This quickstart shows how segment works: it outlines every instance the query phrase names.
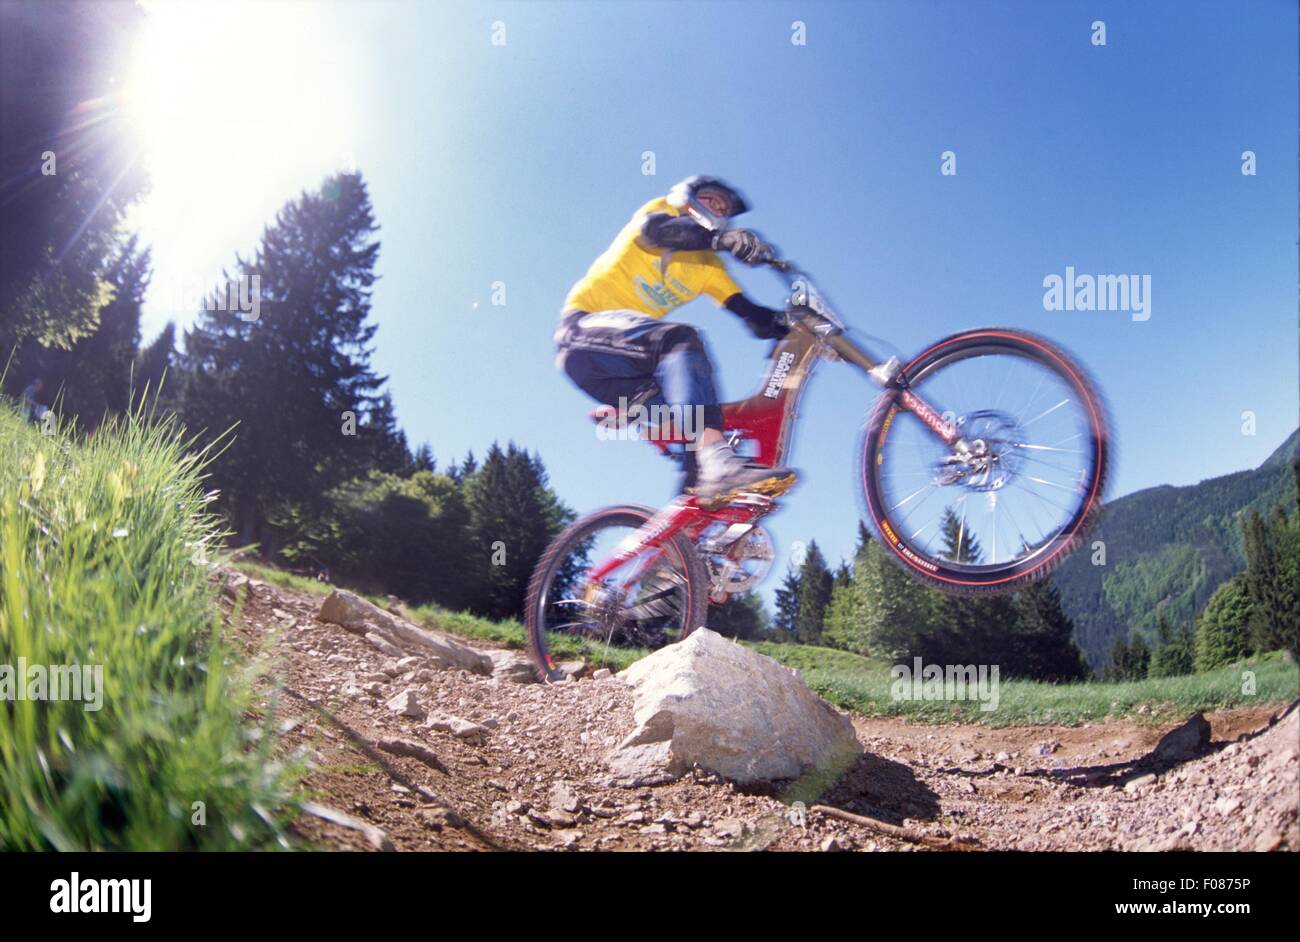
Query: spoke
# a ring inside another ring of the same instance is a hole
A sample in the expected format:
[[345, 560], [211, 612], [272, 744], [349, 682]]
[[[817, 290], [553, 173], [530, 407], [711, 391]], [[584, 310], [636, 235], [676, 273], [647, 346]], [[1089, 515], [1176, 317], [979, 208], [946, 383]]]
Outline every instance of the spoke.
[[1042, 494], [1028, 490], [1024, 490], [1023, 493], [1034, 498], [1050, 507], [1067, 514], [1072, 512], [1073, 508], [1055, 503], [1050, 500]]
[[1012, 444], [1017, 448], [1072, 454], [1084, 454], [1084, 452], [1077, 450], [1064, 449], [1052, 446], [1017, 443]]
[[1023, 456], [1023, 460], [1044, 466], [1048, 468], [1070, 474], [1084, 469], [1069, 467], [1062, 467], [1042, 459], [1029, 456]]
[[589, 622], [568, 622], [563, 624], [554, 626], [549, 626], [547, 630], [555, 632], [568, 630], [573, 628], [590, 627], [594, 627], [593, 623]]
[[1035, 387], [1033, 392], [1028, 399], [1019, 414], [1023, 414], [1028, 411], [1035, 401], [1046, 379], [1046, 374], [1041, 374]]
[[992, 553], [990, 562], [995, 565], [997, 561], [997, 515], [996, 511], [998, 502], [997, 497], [997, 491], [990, 491], [990, 513], [993, 518], [992, 537]]
[[1077, 493], [1077, 488], [1067, 487], [1054, 482], [1028, 475], [1024, 479], [1064, 490], [1072, 494]]
[[1010, 507], [1007, 507], [1007, 515], [1011, 525], [1015, 527], [1016, 531], [1021, 543], [1021, 553], [1028, 549], [1028, 541], [1025, 537], [1023, 527], [1021, 527], [1019, 522], [1016, 518]]
[[899, 522], [900, 526], [908, 520], [913, 513], [922, 506], [937, 490], [937, 485], [932, 485], [931, 489], [921, 501], [913, 506], [904, 516]]
[[1022, 423], [1021, 427], [1023, 428], [1043, 418], [1070, 402], [1069, 397], [1056, 404], [1034, 418], [1026, 422]]
[[933, 483], [929, 483], [911, 494], [888, 509], [891, 511], [895, 510], [908, 502], [929, 488], [932, 488], [938, 486]]
[[967, 502], [963, 497], [962, 506], [962, 514], [959, 526], [959, 530], [956, 547], [956, 553], [959, 559], [962, 557], [962, 546], [965, 530]]

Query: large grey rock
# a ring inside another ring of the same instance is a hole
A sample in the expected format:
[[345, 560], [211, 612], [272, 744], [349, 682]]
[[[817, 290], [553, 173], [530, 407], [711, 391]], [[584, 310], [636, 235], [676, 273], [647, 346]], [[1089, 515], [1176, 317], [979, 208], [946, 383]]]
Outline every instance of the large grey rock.
[[1211, 726], [1202, 713], [1197, 712], [1183, 724], [1164, 735], [1153, 750], [1152, 758], [1159, 762], [1176, 763], [1191, 760], [1204, 751], [1210, 742], [1211, 734]]
[[485, 655], [444, 635], [421, 628], [345, 590], [336, 589], [327, 597], [318, 614], [320, 620], [339, 625], [351, 631], [364, 635], [375, 630], [397, 643], [413, 649], [442, 669], [457, 668], [489, 676], [493, 671], [492, 660]]
[[811, 769], [832, 772], [845, 768], [861, 751], [850, 720], [811, 691], [796, 671], [706, 629], [699, 629], [684, 641], [662, 649], [637, 662], [620, 675], [633, 688], [636, 729], [606, 758], [616, 784], [646, 784], [682, 773], [695, 765], [740, 783], [794, 778]]

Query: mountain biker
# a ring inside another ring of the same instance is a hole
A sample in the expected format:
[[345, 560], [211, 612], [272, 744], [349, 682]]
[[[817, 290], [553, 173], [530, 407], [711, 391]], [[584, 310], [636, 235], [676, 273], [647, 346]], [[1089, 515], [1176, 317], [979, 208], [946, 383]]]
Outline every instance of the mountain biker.
[[792, 476], [790, 469], [763, 467], [737, 455], [722, 435], [722, 417], [710, 360], [698, 328], [665, 320], [667, 314], [703, 293], [742, 319], [759, 339], [778, 339], [788, 332], [777, 311], [752, 302], [731, 278], [717, 253], [724, 251], [748, 265], [758, 265], [775, 257], [775, 249], [752, 230], [729, 228], [730, 221], [750, 208], [736, 188], [713, 176], [692, 176], [675, 185], [669, 193], [642, 206], [568, 294], [555, 336], [558, 365], [579, 388], [606, 406], [624, 408], [633, 402], [649, 407], [664, 405], [697, 409], [702, 429], [687, 446], [694, 449], [698, 470], [694, 492], [708, 498], [741, 489], [763, 490], [763, 485]]

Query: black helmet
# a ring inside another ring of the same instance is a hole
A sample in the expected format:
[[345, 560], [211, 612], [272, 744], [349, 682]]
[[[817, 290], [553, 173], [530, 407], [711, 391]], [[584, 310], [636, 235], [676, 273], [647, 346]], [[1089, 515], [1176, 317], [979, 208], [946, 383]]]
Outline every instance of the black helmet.
[[[728, 219], [748, 211], [750, 207], [741, 193], [729, 184], [716, 177], [696, 175], [689, 177], [675, 185], [666, 197], [670, 205], [689, 214], [695, 221], [708, 230], [715, 231], [727, 228]], [[718, 216], [706, 208], [698, 199], [699, 194], [706, 191], [713, 191], [723, 196], [732, 208], [723, 216]]]

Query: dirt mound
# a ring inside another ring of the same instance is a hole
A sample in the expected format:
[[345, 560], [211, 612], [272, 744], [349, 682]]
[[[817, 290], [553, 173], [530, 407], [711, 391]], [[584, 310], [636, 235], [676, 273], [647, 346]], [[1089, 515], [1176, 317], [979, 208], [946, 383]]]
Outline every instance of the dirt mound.
[[295, 825], [300, 835], [328, 846], [363, 849], [778, 849], [787, 850], [1030, 849], [1300, 849], [1300, 714], [1293, 708], [1283, 719], [1265, 708], [1209, 714], [1210, 737], [1199, 758], [1181, 763], [1157, 757], [1156, 745], [1170, 729], [1120, 723], [1001, 729], [966, 726], [922, 726], [895, 719], [854, 719], [865, 753], [831, 789], [818, 797], [807, 782], [744, 787], [697, 771], [669, 784], [629, 789], [613, 785], [603, 758], [634, 729], [631, 691], [619, 678], [587, 679], [559, 685], [520, 684], [500, 670], [493, 677], [449, 668], [417, 655], [392, 656], [364, 637], [316, 618], [322, 598], [248, 580], [222, 597], [242, 596], [241, 638], [274, 660], [273, 677], [284, 687], [278, 713], [286, 747], [312, 763], [303, 785], [318, 806]]

